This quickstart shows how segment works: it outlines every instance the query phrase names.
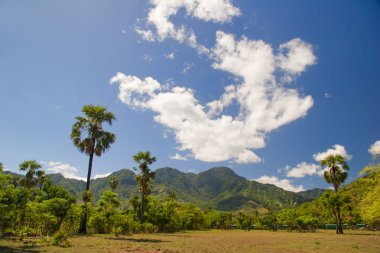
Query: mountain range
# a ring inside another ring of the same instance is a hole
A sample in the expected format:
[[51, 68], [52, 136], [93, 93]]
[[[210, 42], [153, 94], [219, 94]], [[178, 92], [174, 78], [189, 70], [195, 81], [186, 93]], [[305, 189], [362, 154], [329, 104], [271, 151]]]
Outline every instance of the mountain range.
[[[152, 195], [159, 199], [166, 200], [171, 195], [175, 194], [178, 201], [184, 201], [192, 203], [203, 209], [212, 209], [229, 211], [238, 210], [245, 208], [264, 208], [274, 210], [292, 206], [310, 201], [322, 195], [324, 191], [323, 189], [315, 189], [296, 193], [287, 191], [273, 185], [260, 183], [255, 181], [251, 181], [238, 175], [232, 170], [226, 167], [215, 167], [198, 174], [182, 172], [176, 169], [166, 167], [155, 170], [155, 178], [153, 184]], [[111, 176], [115, 176], [118, 179], [119, 183], [115, 191], [123, 199], [129, 199], [131, 196], [139, 194], [134, 172], [127, 169], [122, 169], [106, 177], [91, 180], [91, 190], [94, 196], [95, 201], [99, 199], [103, 191], [110, 188], [108, 183]], [[85, 187], [85, 182], [78, 180], [66, 178], [60, 174], [50, 174], [49, 176], [52, 182], [62, 186], [79, 199], [80, 199]]]

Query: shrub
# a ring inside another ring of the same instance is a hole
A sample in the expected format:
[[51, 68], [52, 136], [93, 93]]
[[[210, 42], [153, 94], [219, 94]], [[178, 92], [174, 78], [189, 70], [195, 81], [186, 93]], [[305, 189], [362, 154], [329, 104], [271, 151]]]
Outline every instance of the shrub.
[[51, 240], [52, 240], [52, 244], [56, 246], [63, 247], [69, 247], [70, 245], [69, 240], [68, 242], [68, 237], [67, 233], [66, 233], [62, 231], [57, 231], [59, 232], [55, 233]]

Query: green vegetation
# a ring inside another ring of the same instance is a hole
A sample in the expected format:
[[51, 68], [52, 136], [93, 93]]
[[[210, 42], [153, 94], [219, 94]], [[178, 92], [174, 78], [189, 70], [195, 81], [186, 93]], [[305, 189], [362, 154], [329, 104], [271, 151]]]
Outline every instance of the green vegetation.
[[[361, 229], [374, 230], [380, 228], [380, 164], [370, 165], [363, 169], [360, 178], [345, 186], [340, 187], [347, 177], [348, 166], [341, 156], [329, 156], [320, 163], [328, 168], [324, 175], [325, 180], [333, 185], [333, 190], [324, 191], [319, 189], [298, 193], [288, 192], [272, 185], [264, 185], [238, 176], [231, 169], [223, 167], [213, 168], [198, 174], [185, 173], [169, 168], [163, 168], [153, 172], [149, 167], [157, 160], [149, 151], [137, 153], [133, 158], [138, 165], [138, 175], [129, 170], [123, 170], [113, 173], [110, 177], [93, 180], [90, 189], [90, 180], [93, 155], [99, 156], [108, 149], [115, 140], [115, 136], [103, 129], [102, 122], [111, 124], [115, 117], [103, 107], [89, 105], [82, 108], [87, 117], [78, 117], [73, 127], [71, 138], [81, 151], [90, 156], [87, 183], [71, 179], [66, 179], [61, 175], [46, 175], [39, 164], [33, 160], [25, 161], [19, 165], [19, 170], [26, 172], [24, 176], [5, 172], [0, 162], [0, 234], [27, 243], [65, 247], [73, 245], [81, 252], [82, 243], [70, 243], [73, 236], [90, 233], [111, 236], [127, 241], [132, 240], [125, 237], [137, 234], [158, 232], [162, 233], [195, 230], [224, 229], [236, 231], [241, 238], [246, 238], [237, 229], [246, 231], [255, 230], [313, 232], [317, 235], [304, 238], [314, 240], [313, 247], [329, 249], [327, 245], [337, 246], [336, 242], [331, 244], [326, 243], [325, 231], [321, 237], [317, 229], [334, 228], [337, 234], [343, 234], [343, 229], [357, 229], [356, 225], [360, 224]], [[172, 251], [174, 246], [184, 252], [204, 251], [211, 241], [223, 246], [214, 252], [225, 251], [227, 246], [211, 236], [226, 237], [224, 233], [213, 232], [206, 232], [193, 233], [190, 238], [196, 246], [170, 239], [174, 243], [165, 246], [165, 250]], [[353, 239], [350, 251], [365, 248], [369, 251], [374, 250], [363, 241]], [[241, 247], [231, 248], [231, 252], [246, 252], [251, 244], [247, 242]], [[266, 232], [255, 231], [254, 236], [273, 237]], [[289, 247], [278, 246], [275, 250], [279, 252], [289, 252]], [[199, 238], [199, 234], [209, 239], [208, 245]], [[99, 246], [109, 251], [103, 240]], [[276, 240], [282, 237], [282, 232], [277, 234]], [[147, 239], [156, 242], [164, 239]], [[309, 245], [301, 245], [309, 250]], [[135, 250], [141, 250], [140, 244]], [[13, 248], [6, 246], [6, 251]], [[150, 238], [155, 236], [145, 235]]]
[[[267, 185], [245, 179], [239, 176], [231, 169], [224, 167], [213, 168], [198, 174], [182, 172], [176, 169], [166, 167], [155, 170], [155, 177], [152, 183], [152, 195], [162, 200], [167, 200], [174, 192], [176, 199], [194, 204], [204, 210], [213, 209], [228, 211], [234, 211], [243, 209], [252, 211], [263, 208], [276, 211], [280, 210], [283, 208], [289, 208], [312, 200], [321, 196], [325, 190], [321, 189], [315, 189], [297, 193], [286, 191], [273, 185]], [[136, 179], [135, 181], [136, 174], [130, 170], [124, 169], [113, 173], [108, 177], [91, 180], [91, 184], [90, 189], [94, 197], [95, 201], [99, 200], [103, 192], [110, 187], [109, 182], [111, 177], [116, 177], [119, 182], [115, 191], [121, 199], [129, 199], [133, 196], [139, 194]], [[76, 196], [78, 200], [82, 198], [83, 189], [85, 188], [85, 182], [72, 179], [67, 179], [59, 174], [49, 175], [53, 183], [63, 186], [71, 193]]]

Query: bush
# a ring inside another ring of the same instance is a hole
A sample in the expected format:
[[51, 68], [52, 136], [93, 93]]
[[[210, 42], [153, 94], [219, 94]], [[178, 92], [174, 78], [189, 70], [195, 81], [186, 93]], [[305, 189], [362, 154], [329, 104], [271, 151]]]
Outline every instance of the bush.
[[56, 246], [63, 247], [69, 247], [70, 245], [69, 240], [68, 242], [68, 237], [67, 233], [66, 233], [62, 231], [57, 231], [59, 232], [55, 233], [51, 240], [52, 240], [52, 244]]

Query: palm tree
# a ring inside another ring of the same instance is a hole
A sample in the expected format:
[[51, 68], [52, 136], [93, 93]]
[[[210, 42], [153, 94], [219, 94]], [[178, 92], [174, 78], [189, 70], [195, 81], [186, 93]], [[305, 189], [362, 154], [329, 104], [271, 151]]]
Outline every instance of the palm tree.
[[119, 182], [117, 178], [115, 177], [117, 176], [111, 176], [108, 183], [109, 183], [109, 185], [113, 192], [115, 191], [116, 187], [117, 187]]
[[337, 194], [337, 199], [334, 204], [336, 209], [337, 210], [333, 212], [336, 218], [336, 234], [343, 234], [342, 222], [341, 221], [340, 207], [338, 191], [339, 186], [345, 181], [348, 175], [347, 171], [349, 170], [349, 167], [342, 156], [338, 155], [331, 155], [320, 161], [322, 166], [326, 166], [328, 170], [324, 171], [324, 178], [326, 182], [332, 184], [334, 189], [335, 194]]
[[[152, 163], [156, 162], [156, 157], [152, 157], [149, 151], [145, 151], [147, 152], [140, 152], [136, 154], [133, 158], [135, 162], [139, 164], [139, 167], [140, 173], [136, 175], [136, 182], [137, 180], [139, 186], [139, 190], [141, 193], [141, 201], [140, 218], [140, 222], [142, 225], [144, 216], [145, 208], [146, 197], [150, 194], [151, 190], [151, 182], [154, 178], [155, 174], [154, 172], [150, 171], [149, 167]], [[133, 169], [137, 170], [136, 168]]]
[[[92, 105], [84, 105], [82, 111], [85, 115], [84, 117], [78, 116], [72, 128], [71, 138], [75, 146], [77, 146], [81, 152], [89, 156], [89, 160], [87, 177], [86, 188], [86, 192], [89, 191], [93, 159], [94, 154], [97, 156], [101, 156], [108, 148], [109, 150], [111, 144], [114, 143], [116, 138], [114, 134], [103, 129], [103, 123], [108, 123], [110, 126], [115, 118], [113, 112], [108, 112], [105, 107]], [[86, 233], [87, 215], [87, 211], [85, 211], [80, 230], [80, 233]], [[85, 198], [85, 202], [87, 202], [89, 198]]]
[[20, 180], [21, 185], [28, 189], [30, 191], [37, 183], [37, 181], [35, 177], [36, 175], [41, 173], [43, 172], [38, 170], [41, 168], [41, 165], [34, 160], [27, 160], [29, 161], [25, 161], [19, 165], [19, 169], [22, 171], [27, 171], [25, 177]]

